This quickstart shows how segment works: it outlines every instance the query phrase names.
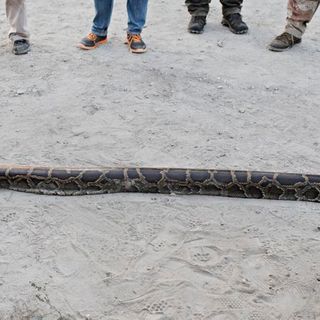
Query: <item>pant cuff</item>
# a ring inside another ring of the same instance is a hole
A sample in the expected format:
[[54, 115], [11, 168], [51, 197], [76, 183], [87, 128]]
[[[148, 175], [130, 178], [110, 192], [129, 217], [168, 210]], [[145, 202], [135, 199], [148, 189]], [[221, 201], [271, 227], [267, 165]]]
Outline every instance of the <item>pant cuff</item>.
[[190, 14], [192, 15], [190, 16], [198, 16], [207, 17], [208, 13], [202, 12], [194, 12]]
[[127, 34], [134, 35], [139, 35], [143, 32], [135, 31], [131, 31], [127, 30]]
[[92, 27], [91, 31], [96, 35], [102, 37], [107, 36], [107, 31], [100, 32], [102, 31], [98, 29], [97, 29], [94, 27]]
[[15, 33], [9, 33], [9, 39], [13, 42], [19, 40], [29, 40], [29, 36], [25, 34]]
[[241, 13], [241, 8], [239, 7], [235, 7], [229, 8], [223, 7], [223, 16], [226, 17], [232, 14]]
[[287, 25], [285, 29], [285, 33], [286, 32], [292, 35], [297, 38], [301, 39], [303, 35], [304, 32], [303, 32], [300, 30], [291, 25]]

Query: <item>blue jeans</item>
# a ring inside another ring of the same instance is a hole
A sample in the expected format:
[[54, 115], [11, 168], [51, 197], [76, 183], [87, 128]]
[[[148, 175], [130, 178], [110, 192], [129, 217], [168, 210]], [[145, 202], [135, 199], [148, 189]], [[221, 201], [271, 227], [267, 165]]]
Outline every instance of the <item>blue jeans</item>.
[[[127, 0], [128, 24], [128, 32], [132, 34], [140, 34], [145, 24], [147, 12], [148, 0]], [[114, 0], [94, 0], [96, 12], [93, 22], [92, 32], [99, 36], [106, 36], [110, 22], [112, 13]]]

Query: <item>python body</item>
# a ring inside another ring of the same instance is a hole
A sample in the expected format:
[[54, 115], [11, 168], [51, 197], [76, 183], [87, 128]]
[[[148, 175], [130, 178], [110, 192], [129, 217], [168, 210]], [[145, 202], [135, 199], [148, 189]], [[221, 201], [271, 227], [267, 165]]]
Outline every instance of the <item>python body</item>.
[[0, 188], [8, 189], [17, 191], [49, 195], [72, 196], [111, 193], [127, 192], [196, 195], [207, 195], [246, 198], [307, 201], [320, 202], [320, 175], [251, 171], [218, 170], [169, 168], [141, 168], [137, 167], [127, 168], [62, 168], [30, 166], [0, 166]]

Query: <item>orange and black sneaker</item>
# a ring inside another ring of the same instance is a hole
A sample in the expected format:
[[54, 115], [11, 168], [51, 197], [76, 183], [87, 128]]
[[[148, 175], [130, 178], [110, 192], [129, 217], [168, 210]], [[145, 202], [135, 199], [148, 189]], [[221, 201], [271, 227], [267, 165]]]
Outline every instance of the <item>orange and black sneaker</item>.
[[96, 48], [101, 45], [106, 43], [107, 41], [107, 36], [99, 36], [93, 33], [89, 33], [87, 36], [82, 39], [78, 45], [78, 47], [84, 50], [91, 50]]
[[146, 45], [142, 39], [141, 35], [139, 34], [133, 34], [127, 33], [126, 45], [127, 44], [128, 44], [130, 52], [135, 53], [143, 53], [147, 51], [147, 49]]

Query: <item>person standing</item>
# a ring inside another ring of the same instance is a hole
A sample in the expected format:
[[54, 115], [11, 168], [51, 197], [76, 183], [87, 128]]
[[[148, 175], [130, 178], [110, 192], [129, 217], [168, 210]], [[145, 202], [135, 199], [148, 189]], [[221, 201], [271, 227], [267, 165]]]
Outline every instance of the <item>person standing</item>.
[[[243, 0], [220, 0], [222, 7], [222, 15], [223, 13], [222, 25], [223, 25], [229, 28], [229, 30], [236, 34], [243, 34], [248, 32], [248, 27], [244, 21], [242, 20], [241, 11]], [[192, 16], [188, 26], [188, 32], [198, 34], [202, 33], [206, 24], [206, 18], [209, 12], [209, 5], [212, 0], [186, 0], [185, 2], [191, 15]]]
[[25, 0], [6, 0], [6, 13], [7, 17], [10, 27], [9, 34], [9, 38], [12, 44], [12, 52], [17, 55], [27, 54], [30, 50], [29, 34], [27, 30]]
[[[79, 46], [81, 49], [88, 50], [97, 48], [98, 46], [107, 43], [108, 29], [110, 22], [113, 8], [114, 0], [94, 0], [96, 12], [93, 22], [92, 30], [86, 37], [81, 40]], [[143, 28], [145, 24], [148, 4], [148, 0], [127, 0], [128, 25], [126, 42], [129, 46], [129, 50], [133, 53], [142, 53], [146, 51], [146, 45], [142, 39], [141, 34]]]
[[315, 13], [319, 5], [320, 0], [288, 0], [288, 10], [287, 23], [284, 32], [275, 38], [269, 45], [269, 50], [281, 52], [290, 48], [302, 41], [302, 37], [306, 29], [307, 25], [311, 20]]

